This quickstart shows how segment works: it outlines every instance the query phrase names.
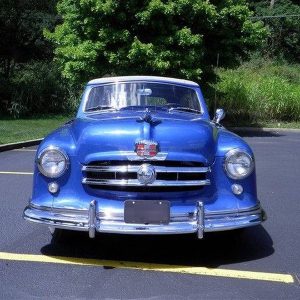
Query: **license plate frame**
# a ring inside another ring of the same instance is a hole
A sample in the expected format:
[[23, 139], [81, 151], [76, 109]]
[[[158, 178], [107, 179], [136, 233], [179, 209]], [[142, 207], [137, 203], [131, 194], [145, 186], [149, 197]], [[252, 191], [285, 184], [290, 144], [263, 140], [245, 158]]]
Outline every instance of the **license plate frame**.
[[148, 225], [153, 224], [168, 224], [170, 221], [170, 202], [163, 200], [126, 200], [124, 204], [124, 222], [131, 224], [144, 224]]

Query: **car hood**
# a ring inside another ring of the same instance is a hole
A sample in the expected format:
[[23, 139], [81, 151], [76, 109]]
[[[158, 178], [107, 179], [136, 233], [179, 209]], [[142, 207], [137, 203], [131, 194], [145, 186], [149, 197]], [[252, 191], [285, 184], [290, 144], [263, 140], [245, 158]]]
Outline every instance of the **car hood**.
[[120, 111], [118, 112], [108, 112], [90, 115], [89, 117], [82, 119], [77, 119], [73, 122], [71, 130], [76, 146], [76, 153], [81, 163], [88, 163], [92, 161], [110, 159], [126, 159], [126, 153], [135, 151], [135, 142], [145, 139], [148, 140], [153, 140], [159, 144], [159, 152], [167, 153], [167, 159], [172, 160], [187, 160], [200, 161], [207, 165], [213, 164], [215, 154], [217, 130], [209, 121], [203, 120], [197, 114], [177, 112], [158, 112], [148, 113], [145, 119], [145, 112]]

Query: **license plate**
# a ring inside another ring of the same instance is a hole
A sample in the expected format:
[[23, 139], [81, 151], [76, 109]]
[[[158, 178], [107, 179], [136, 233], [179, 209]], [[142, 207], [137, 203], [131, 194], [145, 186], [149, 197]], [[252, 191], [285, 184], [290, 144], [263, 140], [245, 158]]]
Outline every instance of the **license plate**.
[[125, 223], [140, 224], [168, 224], [170, 220], [170, 201], [150, 200], [126, 200], [124, 207], [124, 219]]

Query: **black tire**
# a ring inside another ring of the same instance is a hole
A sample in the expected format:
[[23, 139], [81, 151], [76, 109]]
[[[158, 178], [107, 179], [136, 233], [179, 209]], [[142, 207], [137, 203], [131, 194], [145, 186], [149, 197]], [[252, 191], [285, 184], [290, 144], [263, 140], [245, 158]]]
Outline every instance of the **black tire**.
[[52, 241], [50, 242], [54, 243], [58, 243], [63, 241], [66, 234], [66, 232], [67, 230], [57, 228], [56, 227], [52, 233], [50, 230], [52, 237]]

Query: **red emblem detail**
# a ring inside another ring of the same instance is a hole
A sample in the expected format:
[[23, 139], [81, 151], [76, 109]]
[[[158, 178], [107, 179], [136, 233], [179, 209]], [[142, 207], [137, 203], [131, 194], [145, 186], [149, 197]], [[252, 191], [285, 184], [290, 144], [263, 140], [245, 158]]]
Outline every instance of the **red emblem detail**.
[[153, 157], [157, 155], [158, 151], [158, 143], [157, 143], [153, 141], [144, 140], [136, 143], [135, 148], [135, 152], [136, 152], [138, 156], [145, 157]]

